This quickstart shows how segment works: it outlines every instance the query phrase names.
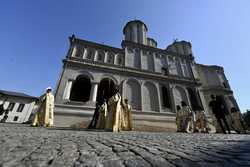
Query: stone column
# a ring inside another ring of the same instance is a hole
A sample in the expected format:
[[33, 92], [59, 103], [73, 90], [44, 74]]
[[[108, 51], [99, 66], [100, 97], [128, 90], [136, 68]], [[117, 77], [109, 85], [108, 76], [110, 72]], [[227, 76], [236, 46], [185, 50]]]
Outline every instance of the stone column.
[[[184, 90], [185, 88], [185, 92], [188, 104], [191, 109], [192, 107], [191, 101], [189, 93], [185, 87]], [[194, 93], [195, 93], [195, 92], [194, 91]]]
[[162, 95], [161, 91], [161, 87], [160, 84], [157, 84], [158, 100], [159, 110], [159, 112], [162, 112], [162, 98], [161, 93]]
[[95, 50], [94, 52], [94, 56], [93, 60], [96, 61], [98, 60], [98, 50]]
[[85, 59], [86, 59], [86, 54], [87, 50], [88, 49], [84, 48], [82, 50], [82, 58]]
[[156, 65], [157, 67], [156, 60], [156, 53], [153, 52], [152, 55], [152, 59], [153, 63], [152, 61], [153, 67], [152, 71], [153, 69], [153, 72], [159, 72], [157, 71], [156, 70]]
[[75, 45], [73, 48], [71, 57], [76, 57], [77, 51], [77, 47]]
[[97, 96], [98, 87], [98, 83], [92, 83], [90, 95], [90, 101], [92, 102], [96, 102]]
[[108, 56], [109, 58], [108, 52], [105, 52], [104, 57], [104, 63], [108, 63]]
[[63, 97], [64, 100], [69, 100], [72, 86], [73, 82], [74, 81], [70, 80], [66, 83], [66, 85]]
[[169, 85], [169, 89], [171, 104], [171, 110], [175, 113], [176, 113], [176, 109], [174, 96], [174, 92], [173, 92], [175, 88], [174, 87], [173, 85]]
[[143, 53], [143, 49], [140, 49], [139, 53], [140, 57], [139, 59], [140, 61], [140, 69], [144, 69], [145, 71], [144, 67], [145, 69], [145, 66], [143, 62], [143, 55], [144, 57]]

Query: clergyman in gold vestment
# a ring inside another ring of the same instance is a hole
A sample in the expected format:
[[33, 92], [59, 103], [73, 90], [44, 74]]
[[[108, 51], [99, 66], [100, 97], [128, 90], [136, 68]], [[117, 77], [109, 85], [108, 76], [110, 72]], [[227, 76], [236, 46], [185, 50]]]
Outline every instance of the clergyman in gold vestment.
[[111, 97], [108, 101], [108, 112], [105, 127], [106, 130], [110, 131], [117, 132], [122, 130], [122, 115], [120, 101], [121, 103], [121, 97], [119, 93], [117, 93]]
[[33, 121], [32, 126], [42, 126], [46, 127], [53, 126], [54, 122], [54, 96], [53, 96], [51, 87], [49, 87], [46, 89], [46, 93], [39, 98], [39, 100], [41, 104], [40, 105]]
[[132, 120], [132, 109], [131, 105], [128, 104], [128, 99], [124, 99], [124, 101], [122, 101], [122, 109], [123, 107], [122, 114], [123, 118], [122, 129], [123, 130], [129, 131], [133, 129]]
[[104, 101], [100, 108], [99, 109], [99, 115], [96, 127], [98, 129], [105, 129], [105, 127], [107, 116], [108, 111], [107, 110], [107, 104], [105, 100]]

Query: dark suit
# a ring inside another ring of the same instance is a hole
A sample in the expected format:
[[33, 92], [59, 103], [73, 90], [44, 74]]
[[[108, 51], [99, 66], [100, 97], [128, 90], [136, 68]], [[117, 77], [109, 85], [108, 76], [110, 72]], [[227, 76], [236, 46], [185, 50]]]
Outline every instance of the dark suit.
[[226, 132], [222, 122], [223, 121], [225, 125], [227, 130], [228, 130], [228, 133], [230, 133], [230, 129], [226, 119], [225, 116], [223, 109], [223, 105], [221, 103], [216, 100], [212, 100], [209, 104], [210, 108], [211, 106], [212, 111], [216, 118], [224, 134], [225, 133], [226, 135]]

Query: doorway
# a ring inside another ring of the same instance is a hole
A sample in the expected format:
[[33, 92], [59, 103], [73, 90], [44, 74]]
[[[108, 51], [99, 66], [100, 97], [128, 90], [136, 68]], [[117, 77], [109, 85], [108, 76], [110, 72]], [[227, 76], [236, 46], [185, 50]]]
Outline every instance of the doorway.
[[99, 86], [97, 94], [97, 102], [101, 102], [99, 103], [103, 102], [104, 99], [106, 99], [106, 100], [110, 98], [114, 94], [115, 84], [113, 80], [108, 78], [104, 78], [104, 80], [103, 78], [99, 84]]

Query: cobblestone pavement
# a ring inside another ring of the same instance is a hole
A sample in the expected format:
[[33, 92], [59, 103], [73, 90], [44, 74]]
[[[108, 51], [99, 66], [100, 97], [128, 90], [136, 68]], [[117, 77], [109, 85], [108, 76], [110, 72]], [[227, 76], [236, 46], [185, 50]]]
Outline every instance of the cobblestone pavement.
[[228, 167], [233, 166], [250, 166], [250, 135], [244, 135], [200, 134], [164, 133], [132, 132], [127, 132], [117, 133], [89, 131], [64, 130], [40, 128], [33, 128], [26, 125], [6, 124], [0, 123], [0, 167], [13, 166], [21, 167], [22, 166], [76, 166], [97, 166], [112, 167], [121, 166], [130, 167], [139, 166], [143, 167], [156, 166], [193, 166], [224, 166]]

